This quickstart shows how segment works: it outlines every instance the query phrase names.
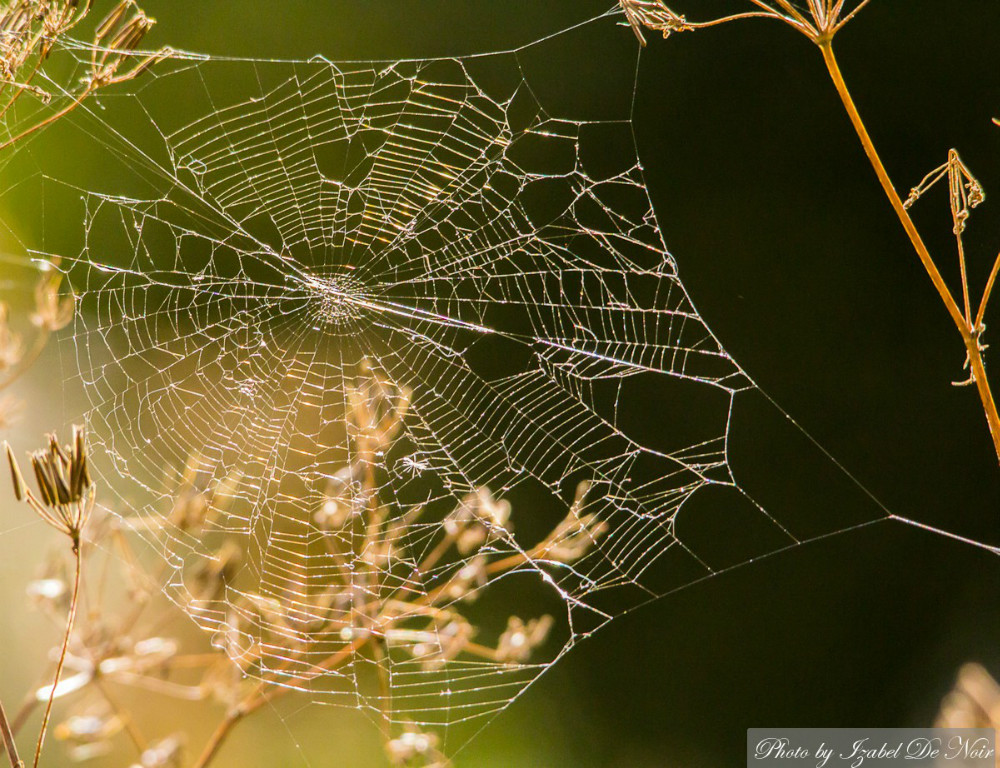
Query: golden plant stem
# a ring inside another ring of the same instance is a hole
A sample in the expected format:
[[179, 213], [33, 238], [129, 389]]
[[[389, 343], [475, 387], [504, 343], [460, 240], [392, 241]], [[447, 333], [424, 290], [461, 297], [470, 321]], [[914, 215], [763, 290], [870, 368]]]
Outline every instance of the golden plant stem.
[[38, 766], [57, 687], [66, 658], [77, 611], [81, 580], [82, 566], [81, 544], [77, 533], [73, 538], [73, 549], [75, 564], [75, 574], [65, 633], [51, 688], [39, 733], [33, 761], [33, 768]]
[[[10, 724], [11, 734], [16, 737], [31, 715], [38, 703], [37, 697], [31, 695], [25, 699], [24, 703], [19, 708]], [[0, 743], [0, 754], [6, 751], [5, 743]]]
[[980, 302], [975, 321], [975, 328], [981, 329], [985, 312], [997, 275], [1000, 270], [1000, 253], [995, 260], [982, 296]]
[[2, 702], [0, 702], [0, 733], [2, 733], [2, 739], [11, 764], [12, 768], [23, 768], [24, 764], [19, 758], [16, 747], [13, 732], [3, 707]]
[[960, 274], [963, 290], [963, 299], [966, 322], [966, 327], [975, 329], [972, 323], [971, 303], [969, 293], [967, 270], [963, 241], [961, 235], [956, 235], [958, 257], [959, 257]]
[[90, 95], [94, 89], [93, 85], [88, 85], [78, 96], [65, 107], [20, 133], [1, 143], [0, 144], [0, 151], [7, 148], [68, 114], [82, 103], [85, 98]]
[[902, 201], [896, 191], [863, 123], [838, 66], [829, 37], [818, 41], [827, 69], [847, 113], [884, 191], [950, 316], [958, 329], [967, 350], [969, 363], [984, 410], [999, 462], [1000, 460], [1000, 420], [986, 374], [977, 330], [970, 327], [947, 286]]

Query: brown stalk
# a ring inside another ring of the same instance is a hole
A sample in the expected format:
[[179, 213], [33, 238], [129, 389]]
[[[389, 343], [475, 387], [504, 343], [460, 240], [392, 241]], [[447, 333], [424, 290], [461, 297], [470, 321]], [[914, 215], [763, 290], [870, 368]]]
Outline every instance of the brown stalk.
[[43, 120], [33, 125], [0, 144], [0, 150], [3, 150], [33, 134], [57, 120], [67, 115], [82, 103], [86, 97], [90, 95], [95, 89], [90, 83], [78, 96], [65, 107], [49, 116]]
[[[834, 54], [831, 37], [824, 37], [818, 41], [828, 72], [867, 156], [890, 203], [901, 223], [911, 243], [961, 336], [967, 351], [969, 364], [986, 417], [997, 456], [1000, 461], [1000, 417], [993, 397], [982, 357], [982, 346], [979, 339], [979, 326], [970, 326], [947, 286], [903, 203], [893, 185], [853, 101]], [[982, 303], [980, 315], [984, 309], [996, 272], [996, 265]]]
[[24, 763], [19, 758], [14, 737], [14, 733], [9, 722], [1, 701], [0, 701], [0, 734], [2, 734], [3, 743], [11, 764], [12, 768], [24, 768]]
[[985, 312], [997, 275], [1000, 270], [1000, 253], [995, 260], [980, 302], [975, 321], [974, 328], [981, 329]]
[[[29, 695], [18, 709], [12, 721], [9, 722], [11, 736], [13, 737], [17, 735], [28, 720], [39, 702], [34, 695]], [[0, 745], [0, 752], [8, 752], [6, 740], [5, 739]]]
[[39, 762], [50, 717], [58, 685], [68, 650], [77, 611], [80, 590], [82, 566], [82, 559], [79, 532], [75, 532], [72, 539], [74, 559], [75, 563], [73, 584], [65, 632], [55, 672], [38, 737], [33, 762], [33, 768], [37, 768]]

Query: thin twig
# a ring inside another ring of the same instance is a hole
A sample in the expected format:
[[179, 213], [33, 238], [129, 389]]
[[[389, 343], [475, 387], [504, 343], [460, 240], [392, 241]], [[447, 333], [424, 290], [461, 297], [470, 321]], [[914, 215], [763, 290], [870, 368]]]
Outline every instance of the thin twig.
[[12, 768], [24, 768], [24, 764], [19, 758], [14, 737], [13, 731], [7, 718], [6, 713], [0, 701], [0, 731]]
[[839, 30], [859, 13], [871, 0], [862, 0], [857, 6], [842, 18], [838, 22], [834, 27], [830, 35], [834, 34]]
[[981, 329], [985, 313], [997, 275], [1000, 270], [1000, 253], [998, 253], [990, 274], [980, 302], [975, 321], [975, 329]]
[[65, 633], [60, 653], [38, 737], [33, 763], [33, 768], [37, 768], [39, 761], [53, 704], [64, 663], [66, 658], [76, 615], [80, 590], [82, 566], [82, 558], [80, 538], [78, 532], [73, 535], [73, 551], [75, 563], [75, 571], [73, 588], [69, 608]]
[[963, 304], [967, 327], [976, 328], [972, 323], [971, 304], [964, 247], [961, 231], [955, 233], [960, 272], [960, 276], [963, 292]]

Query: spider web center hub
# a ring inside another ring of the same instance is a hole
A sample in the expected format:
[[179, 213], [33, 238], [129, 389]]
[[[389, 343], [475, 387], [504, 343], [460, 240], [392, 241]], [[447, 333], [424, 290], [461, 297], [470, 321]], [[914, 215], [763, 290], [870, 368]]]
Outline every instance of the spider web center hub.
[[310, 298], [308, 308], [312, 324], [316, 330], [334, 333], [345, 333], [361, 315], [365, 291], [363, 283], [349, 269], [333, 269], [315, 273], [306, 277], [305, 286]]

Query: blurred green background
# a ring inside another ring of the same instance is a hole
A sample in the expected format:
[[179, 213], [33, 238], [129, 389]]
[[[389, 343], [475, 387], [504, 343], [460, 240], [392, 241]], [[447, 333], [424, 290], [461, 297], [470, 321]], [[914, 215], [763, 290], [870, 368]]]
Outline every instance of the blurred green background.
[[[594, 35], [558, 39], [529, 52], [534, 62], [553, 62], [547, 83], [581, 70], [596, 106], [634, 98], [634, 127], [657, 215], [688, 292], [725, 347], [761, 387], [891, 511], [983, 542], [1000, 543], [1000, 474], [975, 392], [949, 385], [963, 376], [961, 344], [874, 179], [815, 51], [807, 41], [777, 23], [749, 22], [663, 40], [649, 34], [632, 94], [632, 71], [601, 71]], [[805, 546], [700, 583], [619, 619], [568, 655], [455, 757], [458, 766], [669, 766], [726, 768], [743, 764], [745, 729], [752, 726], [913, 726], [930, 724], [961, 663], [974, 659], [1000, 673], [1000, 561], [993, 554], [900, 524], [886, 522]], [[973, 215], [966, 241], [974, 285], [981, 285], [1000, 244], [1000, 209], [990, 194], [1000, 186], [1000, 88], [996, 51], [1000, 9], [994, 1], [877, 0], [836, 39], [842, 68], [897, 188], [907, 190], [956, 147], [987, 189], [987, 202]], [[148, 45], [261, 58], [306, 58], [318, 52], [334, 60], [454, 55], [514, 48], [599, 14], [609, 2], [513, 0], [312, 1], [148, 0], [142, 6], [159, 21]], [[759, 395], [738, 400], [731, 445], [735, 476], [771, 509], [804, 511], [814, 517], [880, 517], [877, 507]], [[363, 766], [384, 764], [377, 729], [357, 713], [289, 701], [242, 725], [218, 766]], [[16, 703], [31, 683], [57, 630], [26, 610], [22, 587], [53, 536], [4, 493], [0, 517], [0, 699]], [[81, 411], [81, 397], [63, 384], [75, 365], [64, 339], [15, 390], [30, 406], [9, 437], [22, 448]], [[103, 174], [122, 174], [86, 152], [88, 121], [71, 119], [20, 152], [4, 171], [7, 189], [34, 170], [107, 181]], [[79, 240], [41, 198], [5, 194], [9, 253], [28, 246], [57, 251]], [[919, 204], [916, 219], [949, 279], [956, 278], [946, 199], [940, 192]], [[197, 748], [210, 726], [172, 702], [162, 730], [184, 725]], [[676, 7], [699, 19], [740, 4], [698, 2]], [[619, 48], [630, 44], [631, 32], [608, 19], [598, 23]], [[30, 273], [2, 263], [0, 283], [30, 285]], [[51, 744], [44, 764], [65, 765], [59, 745]], [[124, 765], [124, 755], [94, 765]]]

